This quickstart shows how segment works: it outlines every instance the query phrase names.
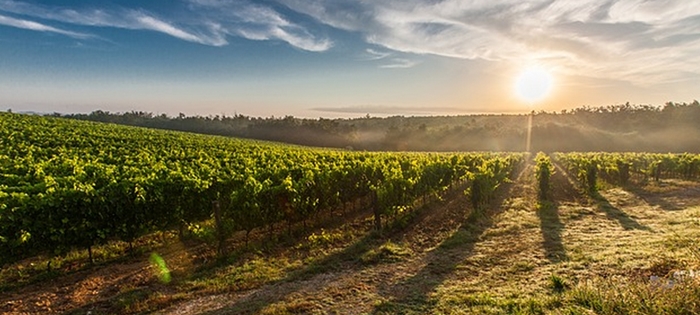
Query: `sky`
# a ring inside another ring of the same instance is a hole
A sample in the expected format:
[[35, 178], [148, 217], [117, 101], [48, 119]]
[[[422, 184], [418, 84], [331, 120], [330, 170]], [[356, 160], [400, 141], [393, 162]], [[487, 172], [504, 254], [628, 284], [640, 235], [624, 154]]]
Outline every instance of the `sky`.
[[[102, 110], [113, 112], [144, 111], [158, 114], [280, 116], [319, 118], [402, 115], [413, 116], [483, 113], [524, 113], [533, 110], [557, 111], [585, 106], [604, 106], [624, 103], [662, 105], [666, 102], [691, 102], [700, 97], [700, 0], [361, 0], [172, 0], [137, 1], [81, 0], [26, 1], [0, 0], [0, 110], [72, 113]], [[525, 100], [516, 93], [515, 83], [520, 73], [534, 66], [551, 74], [551, 92], [536, 101]]]

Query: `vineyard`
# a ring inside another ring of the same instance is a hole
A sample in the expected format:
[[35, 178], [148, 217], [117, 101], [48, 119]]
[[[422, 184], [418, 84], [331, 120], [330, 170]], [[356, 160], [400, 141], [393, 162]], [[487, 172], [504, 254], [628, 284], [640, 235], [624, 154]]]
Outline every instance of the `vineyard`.
[[306, 221], [322, 212], [342, 210], [362, 199], [369, 199], [374, 210], [377, 229], [381, 228], [383, 218], [395, 218], [411, 208], [415, 201], [440, 193], [458, 181], [468, 180], [472, 183], [469, 194], [476, 208], [487, 202], [499, 184], [516, 169], [523, 156], [518, 154], [445, 154], [363, 153], [301, 148], [266, 143], [82, 122], [50, 118], [3, 114], [0, 118], [2, 153], [0, 163], [0, 258], [14, 259], [47, 252], [58, 255], [75, 248], [91, 250], [92, 246], [112, 241], [133, 242], [136, 238], [152, 232], [176, 229], [181, 231], [204, 220], [216, 218], [220, 251], [225, 249], [224, 241], [233, 231], [243, 230], [247, 233], [283, 222], [289, 225]]
[[[474, 242], [484, 235], [499, 211], [511, 199], [535, 205], [543, 227], [547, 223], [561, 229], [557, 210], [550, 210], [562, 205], [562, 186], [568, 185], [566, 178], [593, 203], [606, 201], [604, 189], [662, 185], [664, 181], [694, 183], [700, 179], [700, 154], [607, 153], [562, 153], [529, 155], [522, 153], [406, 153], [366, 152], [300, 147], [257, 141], [165, 131], [47, 117], [0, 113], [0, 265], [13, 266], [33, 257], [45, 257], [45, 271], [50, 272], [52, 262], [77, 251], [86, 252], [92, 263], [94, 248], [116, 243], [126, 244], [133, 251], [138, 239], [159, 233], [173, 233], [183, 240], [204, 226], [211, 226], [213, 237], [200, 240], [225, 262], [230, 252], [254, 252], [247, 247], [251, 235], [265, 235], [271, 240], [278, 233], [308, 235], [302, 242], [334, 238], [325, 234], [316, 234], [312, 226], [326, 218], [344, 218], [367, 213], [376, 239], [409, 233], [405, 220], [420, 220], [422, 211], [429, 208], [446, 221], [414, 229], [426, 229], [423, 249], [410, 245], [414, 252], [441, 250], [440, 238], [451, 222], [466, 222], [452, 229], [476, 233], [475, 237], [462, 240], [448, 247], [446, 257], [469, 258], [452, 250], [461, 249], [463, 253], [475, 250]], [[560, 255], [564, 248], [560, 234], [543, 233], [547, 255]], [[245, 248], [233, 248], [230, 241], [236, 235], [242, 235]], [[440, 209], [442, 203], [458, 202], [453, 210]], [[399, 305], [414, 303], [413, 299], [395, 298]], [[351, 264], [364, 263], [378, 258], [353, 259]], [[378, 313], [392, 313], [397, 310], [387, 306], [384, 312], [380, 306]], [[382, 250], [393, 253], [390, 241]], [[443, 272], [427, 269], [430, 277]], [[447, 268], [458, 269], [456, 261]]]

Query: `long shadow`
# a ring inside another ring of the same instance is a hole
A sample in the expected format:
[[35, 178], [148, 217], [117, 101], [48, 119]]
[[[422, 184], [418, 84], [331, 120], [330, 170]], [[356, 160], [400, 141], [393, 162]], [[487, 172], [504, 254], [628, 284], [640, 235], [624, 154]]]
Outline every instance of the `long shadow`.
[[610, 203], [605, 197], [597, 192], [592, 196], [596, 202], [596, 206], [599, 211], [604, 211], [608, 219], [618, 221], [621, 226], [626, 230], [631, 230], [635, 229], [638, 230], [650, 231], [652, 230], [648, 227], [639, 223], [624, 212]]
[[[283, 279], [266, 284], [261, 289], [240, 299], [236, 302], [219, 309], [208, 311], [200, 314], [253, 314], [258, 313], [268, 306], [283, 301], [289, 296], [303, 289], [306, 281], [311, 279], [316, 275], [336, 271], [360, 271], [372, 265], [362, 261], [362, 257], [367, 253], [378, 248], [389, 240], [397, 238], [408, 229], [418, 227], [427, 217], [423, 212], [438, 211], [440, 206], [430, 203], [416, 210], [417, 214], [404, 228], [399, 226], [383, 231], [381, 235], [374, 232], [369, 232], [351, 245], [342, 250], [315, 261], [303, 268], [293, 272]], [[458, 188], [457, 190], [448, 193], [448, 198], [453, 195], [461, 194]]]
[[[445, 240], [436, 248], [428, 253], [425, 259], [428, 263], [415, 275], [391, 288], [394, 292], [389, 300], [375, 307], [373, 314], [395, 313], [402, 314], [408, 311], [423, 313], [429, 313], [434, 306], [430, 298], [430, 293], [447, 279], [465, 259], [471, 255], [482, 234], [494, 224], [493, 217], [504, 210], [502, 205], [513, 189], [515, 183], [508, 183], [501, 187], [497, 198], [491, 202], [491, 206], [485, 209], [470, 212], [458, 230]], [[524, 168], [519, 175], [520, 176], [525, 172]]]
[[543, 246], [545, 250], [545, 256], [550, 262], [555, 263], [568, 260], [568, 256], [562, 242], [561, 234], [565, 226], [561, 221], [559, 215], [560, 206], [563, 202], [572, 203], [577, 203], [582, 197], [580, 191], [576, 189], [572, 179], [559, 165], [555, 164], [556, 171], [551, 177], [551, 200], [539, 200], [537, 208], [537, 214], [541, 224], [541, 231], [543, 238]]
[[[600, 211], [604, 211], [608, 219], [615, 220], [625, 229], [628, 230], [636, 229], [641, 230], [650, 231], [650, 228], [639, 223], [624, 212], [610, 203], [606, 198], [596, 191], [591, 196], [596, 205], [596, 208]], [[561, 166], [555, 163], [557, 173], [561, 173], [566, 179], [568, 183], [561, 187], [570, 186], [575, 187], [571, 178]], [[570, 187], [565, 189], [570, 190]]]
[[564, 228], [564, 225], [561, 221], [558, 214], [559, 206], [551, 202], [545, 201], [538, 204], [537, 214], [540, 220], [541, 226], [541, 231], [543, 238], [543, 246], [545, 250], [545, 256], [550, 262], [555, 263], [568, 260], [568, 256], [562, 242], [561, 233]]
[[424, 258], [429, 262], [417, 274], [397, 285], [403, 288], [399, 294], [394, 295], [392, 300], [379, 305], [375, 309], [374, 314], [390, 312], [395, 313], [402, 313], [406, 310], [421, 311], [427, 312], [432, 305], [429, 299], [429, 294], [447, 278], [456, 268], [458, 264], [470, 256], [479, 238], [487, 229], [493, 225], [492, 217], [494, 213], [482, 213], [477, 211], [472, 212], [460, 228], [454, 234], [444, 241]]
[[[245, 238], [245, 231], [240, 231], [227, 241], [227, 254], [223, 257], [210, 257], [199, 264], [192, 274], [188, 278], [188, 280], [201, 280], [214, 277], [223, 270], [239, 263], [246, 263], [242, 258], [254, 251], [261, 251], [267, 254], [278, 253], [294, 246], [301, 240], [314, 233], [318, 233], [325, 229], [330, 230], [335, 229], [368, 215], [372, 214], [371, 210], [363, 208], [366, 201], [363, 197], [351, 203], [351, 210], [343, 209], [336, 209], [334, 215], [323, 218], [316, 222], [309, 222], [307, 228], [302, 229], [302, 222], [297, 222], [293, 224], [290, 235], [288, 225], [284, 223], [275, 224], [272, 237], [267, 229], [259, 229], [252, 232], [247, 242]], [[191, 254], [199, 256], [206, 256], [203, 252], [195, 253], [189, 247], [185, 249]], [[365, 242], [364, 238], [352, 246], [364, 246]], [[360, 210], [356, 209], [358, 202]]]
[[304, 281], [311, 279], [314, 276], [323, 273], [331, 272], [339, 270], [355, 270], [362, 267], [360, 257], [371, 250], [379, 247], [382, 243], [376, 233], [369, 231], [366, 235], [341, 251], [329, 255], [317, 261], [312, 262], [301, 269], [290, 272], [287, 276], [282, 279], [265, 284], [258, 290], [240, 299], [234, 303], [227, 305], [219, 309], [211, 310], [200, 314], [255, 314], [260, 312], [263, 308], [284, 300], [288, 296], [304, 288]]
[[[664, 210], [669, 211], [675, 211], [682, 210], [688, 206], [682, 203], [670, 201], [664, 198], [666, 194], [662, 193], [660, 194], [651, 192], [641, 187], [630, 185], [628, 185], [622, 188], [628, 192], [633, 194], [648, 204], [652, 206], [657, 206]], [[677, 196], [677, 191], [673, 193]]]

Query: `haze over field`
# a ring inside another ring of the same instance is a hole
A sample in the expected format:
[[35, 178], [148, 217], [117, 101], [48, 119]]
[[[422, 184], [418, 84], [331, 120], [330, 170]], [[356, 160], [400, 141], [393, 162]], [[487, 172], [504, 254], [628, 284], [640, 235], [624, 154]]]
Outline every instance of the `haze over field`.
[[[208, 115], [241, 113], [252, 116], [349, 117], [371, 115], [414, 115], [484, 113], [523, 113], [535, 110], [555, 110], [626, 103], [660, 105], [668, 101], [689, 102], [698, 98], [697, 87], [700, 83], [700, 2], [683, 0], [653, 1], [633, 0], [585, 1], [355, 1], [277, 0], [270, 1], [182, 0], [163, 4], [145, 1], [0, 1], [0, 108], [18, 111], [56, 112], [126, 111], [135, 110], [169, 114]], [[539, 98], [518, 92], [524, 84], [515, 82], [522, 73], [532, 73], [530, 69], [541, 69], [552, 82], [543, 88], [544, 77], [529, 78], [525, 87], [545, 90]]]

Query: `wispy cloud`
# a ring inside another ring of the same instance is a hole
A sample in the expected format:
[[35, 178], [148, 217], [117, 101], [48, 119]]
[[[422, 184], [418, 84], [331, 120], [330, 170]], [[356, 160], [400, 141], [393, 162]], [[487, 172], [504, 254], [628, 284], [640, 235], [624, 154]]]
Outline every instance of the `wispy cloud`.
[[270, 7], [245, 1], [207, 0], [190, 0], [190, 7], [207, 19], [214, 21], [219, 26], [220, 30], [228, 34], [234, 34], [252, 40], [280, 40], [298, 48], [309, 51], [325, 51], [332, 47], [332, 41], [327, 38], [320, 38], [311, 34], [307, 29], [290, 21]]
[[[232, 0], [187, 0], [182, 9], [186, 12], [165, 18], [157, 13], [140, 8], [109, 7], [101, 8], [66, 8], [32, 4], [10, 0], [0, 0], [0, 11], [46, 20], [83, 26], [108, 27], [136, 30], [147, 30], [162, 33], [186, 41], [213, 46], [223, 46], [228, 44], [227, 36], [238, 36], [253, 40], [280, 40], [300, 49], [311, 51], [324, 51], [332, 47], [331, 39], [314, 36], [306, 29], [286, 19], [272, 8], [246, 1]], [[73, 32], [64, 31], [67, 36]]]
[[366, 42], [395, 51], [418, 54], [429, 54], [461, 58], [508, 61], [515, 63], [536, 59], [551, 63], [565, 73], [622, 80], [640, 84], [651, 84], [676, 80], [683, 77], [700, 75], [700, 2], [683, 0], [652, 1], [642, 0], [535, 0], [529, 1], [507, 0], [447, 0], [443, 1], [397, 0], [352, 2], [316, 0], [278, 0], [293, 10], [313, 17], [319, 22], [334, 27], [363, 34]]
[[13, 18], [8, 16], [0, 15], [0, 25], [4, 25], [18, 28], [31, 30], [35, 31], [55, 33], [72, 37], [74, 38], [83, 39], [94, 37], [93, 35], [82, 33], [65, 30], [53, 27], [36, 22], [27, 20]]
[[173, 25], [149, 15], [141, 12], [132, 12], [131, 15], [135, 23], [128, 25], [129, 28], [142, 29], [150, 30], [159, 32], [184, 40], [212, 46], [222, 46], [228, 43], [227, 42], [224, 35], [219, 31], [212, 30], [209, 36], [198, 35], [181, 29]]
[[397, 68], [409, 68], [413, 67], [418, 64], [417, 62], [412, 60], [401, 58], [392, 58], [391, 60], [390, 58], [390, 63], [386, 64], [380, 65], [380, 68], [396, 69]]
[[56, 8], [48, 6], [35, 5], [8, 0], [0, 1], [0, 10], [20, 15], [24, 15], [45, 20], [55, 21], [66, 24], [100, 27], [110, 27], [135, 30], [146, 30], [160, 32], [180, 39], [205, 45], [220, 46], [227, 44], [225, 36], [208, 28], [204, 27], [202, 32], [197, 33], [185, 30], [152, 14], [140, 9], [114, 8], [106, 9], [76, 9]]
[[383, 59], [392, 55], [392, 52], [380, 51], [370, 48], [365, 50], [366, 54], [366, 60], [378, 60]]
[[395, 53], [387, 51], [383, 51], [370, 48], [365, 50], [363, 59], [369, 61], [375, 61], [379, 60], [383, 63], [377, 67], [388, 69], [405, 68], [409, 68], [413, 67], [420, 62], [407, 58], [392, 57]]

